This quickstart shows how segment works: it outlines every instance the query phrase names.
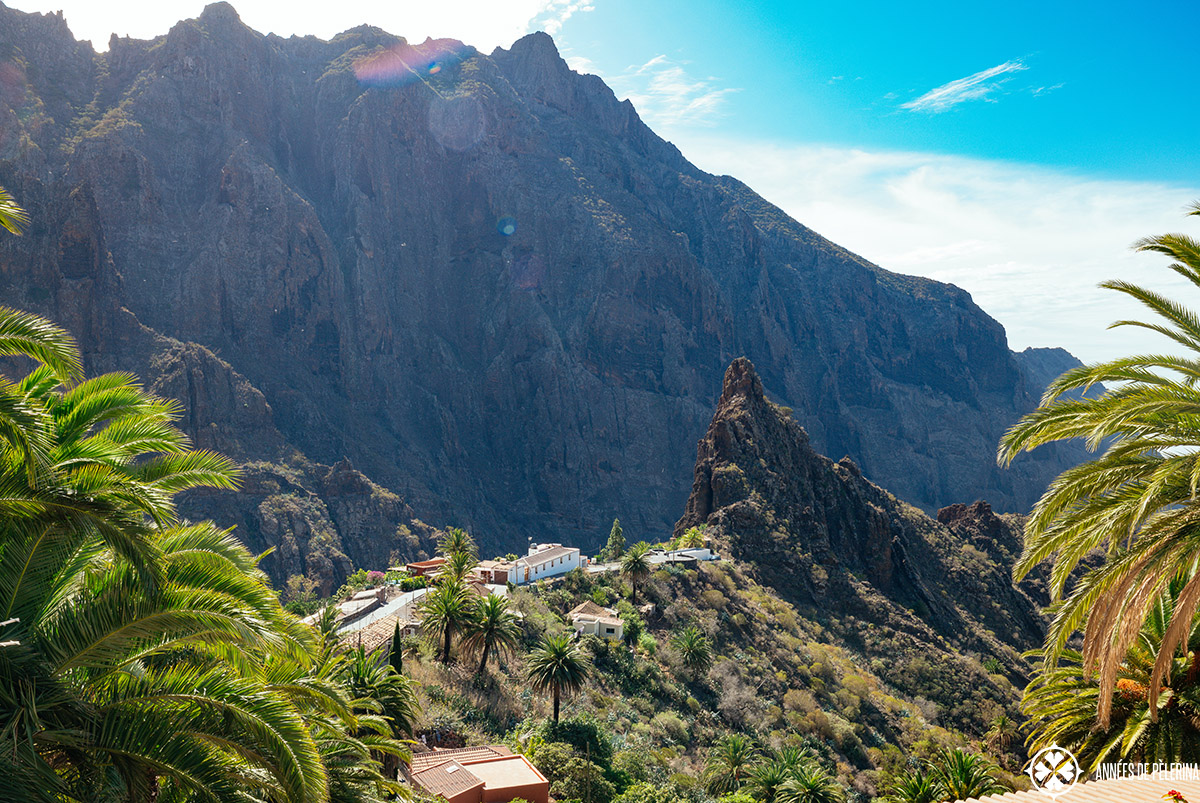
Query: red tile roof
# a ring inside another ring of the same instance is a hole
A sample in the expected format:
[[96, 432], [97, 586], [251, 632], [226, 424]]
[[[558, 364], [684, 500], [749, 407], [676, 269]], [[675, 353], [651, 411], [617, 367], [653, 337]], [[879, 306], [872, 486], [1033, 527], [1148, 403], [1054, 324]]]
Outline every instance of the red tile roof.
[[417, 773], [429, 768], [451, 760], [456, 760], [466, 762], [512, 755], [511, 751], [503, 745], [490, 745], [448, 749], [435, 749], [420, 753], [413, 753], [410, 766], [413, 773]]
[[431, 795], [444, 797], [450, 799], [470, 789], [483, 786], [484, 782], [456, 761], [450, 760], [412, 775], [413, 784], [418, 785]]

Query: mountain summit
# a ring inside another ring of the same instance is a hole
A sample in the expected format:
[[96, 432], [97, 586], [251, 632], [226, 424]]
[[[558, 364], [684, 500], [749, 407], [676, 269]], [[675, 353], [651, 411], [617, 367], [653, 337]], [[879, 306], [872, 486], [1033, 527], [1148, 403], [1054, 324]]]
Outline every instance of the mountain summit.
[[[986, 502], [944, 507], [935, 521], [866, 479], [849, 457], [835, 462], [817, 453], [790, 411], [769, 401], [754, 366], [743, 357], [734, 361], [725, 374], [722, 396], [705, 436], [699, 440], [692, 492], [675, 535], [697, 526], [720, 553], [747, 567], [755, 578], [841, 639], [879, 660], [876, 673], [908, 694], [929, 696], [932, 688], [941, 704], [959, 708], [962, 716], [1004, 699], [1006, 685], [986, 678], [962, 654], [991, 656], [1012, 680], [1023, 679], [1028, 667], [1019, 654], [1041, 645], [1045, 630], [1038, 603], [1047, 603], [1041, 579], [1014, 587], [1009, 573], [1021, 546], [1021, 517], [996, 515]], [[929, 663], [914, 664], [915, 656], [929, 657]]]
[[[368, 478], [399, 493], [426, 522], [471, 526], [491, 549], [517, 548], [531, 535], [598, 542], [615, 514], [640, 535], [668, 530], [686, 497], [693, 444], [703, 434], [729, 360], [746, 354], [823, 453], [848, 454], [862, 473], [927, 510], [984, 495], [1002, 510], [1024, 510], [1073, 455], [1048, 448], [1004, 471], [994, 465], [995, 442], [1042, 391], [1007, 347], [1003, 329], [957, 287], [887, 272], [810, 231], [733, 178], [705, 174], [649, 129], [598, 77], [570, 71], [547, 34], [533, 34], [487, 56], [450, 39], [414, 44], [366, 25], [328, 40], [260, 35], [221, 2], [150, 42], [114, 37], [106, 54], [73, 40], [61, 17], [0, 10], [0, 179], [35, 215], [29, 236], [0, 241], [0, 290], [7, 303], [57, 318], [84, 343], [91, 369], [134, 368], [185, 403], [191, 436], [246, 461], [330, 466], [346, 458]], [[256, 496], [230, 518], [264, 533]], [[314, 495], [327, 468], [308, 471]]]

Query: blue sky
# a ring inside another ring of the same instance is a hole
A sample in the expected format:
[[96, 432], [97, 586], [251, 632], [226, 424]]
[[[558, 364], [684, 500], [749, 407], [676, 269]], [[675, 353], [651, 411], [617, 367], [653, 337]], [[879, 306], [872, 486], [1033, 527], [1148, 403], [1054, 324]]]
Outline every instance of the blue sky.
[[[599, 74], [659, 132], [704, 170], [735, 175], [814, 230], [887, 268], [956, 283], [1006, 326], [1012, 347], [1062, 345], [1087, 361], [1161, 347], [1152, 333], [1105, 331], [1105, 324], [1138, 311], [1096, 283], [1114, 276], [1139, 281], [1200, 304], [1158, 257], [1130, 253], [1129, 244], [1144, 235], [1181, 230], [1200, 236], [1200, 220], [1183, 218], [1184, 205], [1200, 197], [1200, 104], [1192, 76], [1200, 7], [1189, 3], [1074, 3], [716, 2], [712, 0], [444, 0], [424, 3], [342, 0], [336, 4], [243, 0], [233, 3], [247, 23], [261, 31], [328, 36], [365, 21], [417, 41], [431, 35], [455, 37], [489, 52], [532, 30], [547, 30], [574, 69]], [[199, 14], [204, 0], [5, 0], [23, 10], [63, 9], [76, 35], [104, 48], [110, 31], [146, 38], [165, 32], [175, 20]]]
[[[567, 19], [559, 36], [571, 54], [589, 59], [603, 74], [619, 74], [660, 54], [681, 64], [690, 75], [725, 93], [712, 122], [728, 134], [875, 148], [932, 151], [1033, 163], [1118, 178], [1176, 181], [1198, 172], [1200, 152], [1195, 146], [1200, 120], [1200, 92], [1191, 79], [1200, 6], [1189, 4], [1070, 3], [1039, 3], [753, 2], [595, 0], [593, 10]], [[1007, 71], [918, 106], [911, 105], [935, 88], [1007, 65]]]

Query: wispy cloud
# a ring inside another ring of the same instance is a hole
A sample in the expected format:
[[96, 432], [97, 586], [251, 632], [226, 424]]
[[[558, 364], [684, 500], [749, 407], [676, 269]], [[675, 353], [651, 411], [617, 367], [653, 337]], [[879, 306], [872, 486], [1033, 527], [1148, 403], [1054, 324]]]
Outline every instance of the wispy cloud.
[[1040, 97], [1064, 87], [1064, 83], [1060, 83], [1048, 86], [1042, 86], [1034, 87], [1030, 89], [1031, 94], [1036, 97]]
[[1182, 214], [1189, 201], [1200, 196], [1200, 186], [1088, 178], [1042, 167], [938, 154], [763, 143], [684, 131], [672, 138], [684, 154], [704, 170], [735, 175], [803, 224], [885, 268], [951, 282], [969, 291], [977, 303], [1006, 327], [1011, 347], [1063, 346], [1085, 361], [1112, 358], [1126, 353], [1155, 352], [1167, 347], [1159, 335], [1129, 329], [1105, 330], [1110, 321], [1142, 315], [1135, 302], [1096, 286], [1103, 279], [1121, 278], [1150, 286], [1195, 304], [1195, 288], [1166, 269], [1165, 260], [1131, 251], [1130, 244], [1140, 237], [1174, 231], [1198, 232], [1197, 225]]
[[594, 6], [591, 0], [548, 0], [545, 4], [545, 8], [530, 22], [529, 30], [542, 30], [553, 36], [557, 35], [566, 21], [575, 14], [579, 12], [588, 12], [594, 10]]
[[929, 91], [912, 101], [902, 104], [901, 108], [919, 112], [940, 113], [966, 101], [986, 99], [1010, 78], [1012, 73], [1028, 69], [1021, 59], [1013, 59], [974, 74], [944, 84]]
[[[741, 89], [719, 86], [716, 77], [698, 78], [688, 73], [687, 64], [660, 54], [644, 64], [630, 67], [622, 75], [601, 75], [617, 95], [631, 101], [643, 119], [652, 126], [667, 128], [678, 126], [709, 126], [722, 116], [727, 98]], [[584, 60], [577, 60], [572, 67], [594, 66]]]

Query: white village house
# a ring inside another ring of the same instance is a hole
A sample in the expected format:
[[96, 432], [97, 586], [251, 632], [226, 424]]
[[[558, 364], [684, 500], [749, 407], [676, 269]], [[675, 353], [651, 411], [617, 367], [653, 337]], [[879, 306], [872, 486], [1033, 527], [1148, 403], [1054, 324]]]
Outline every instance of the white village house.
[[475, 572], [488, 583], [512, 583], [516, 585], [522, 585], [565, 574], [587, 564], [578, 547], [563, 546], [559, 543], [531, 545], [528, 554], [514, 561], [481, 561]]
[[593, 635], [612, 641], [620, 641], [623, 637], [623, 624], [615, 610], [603, 607], [589, 600], [573, 608], [567, 615], [578, 635]]

